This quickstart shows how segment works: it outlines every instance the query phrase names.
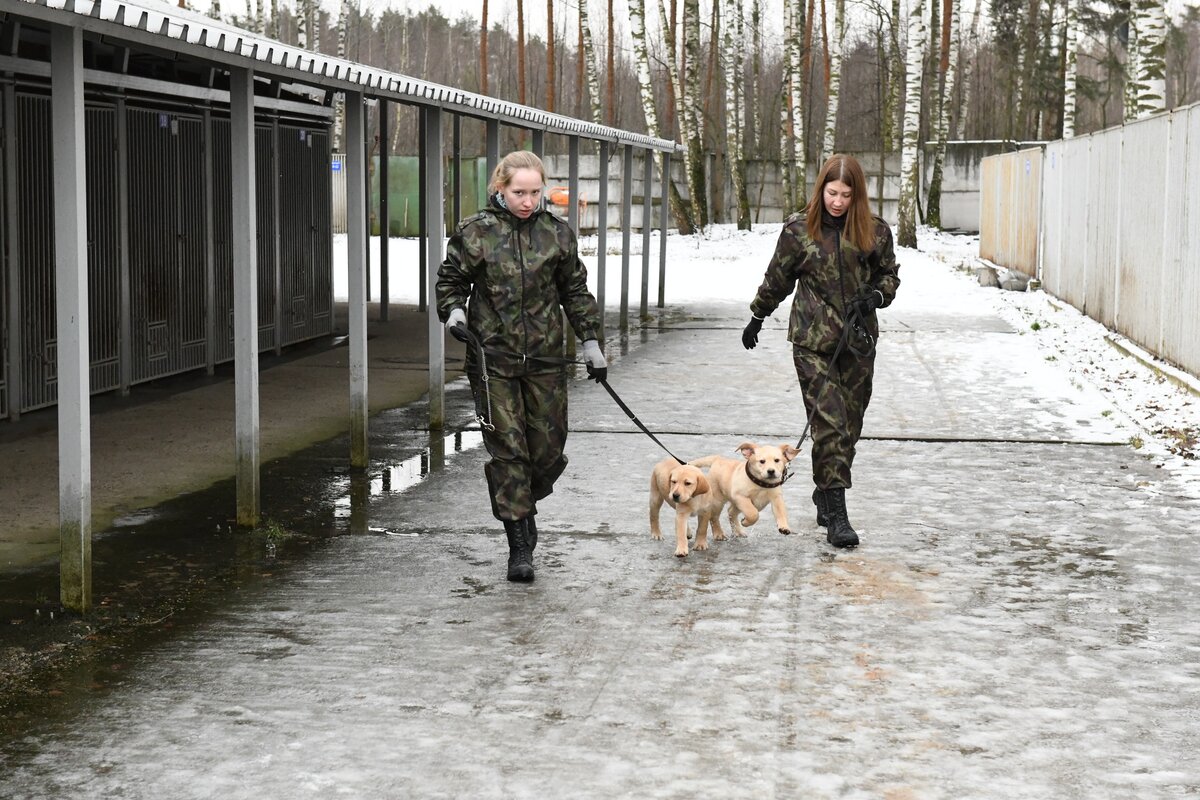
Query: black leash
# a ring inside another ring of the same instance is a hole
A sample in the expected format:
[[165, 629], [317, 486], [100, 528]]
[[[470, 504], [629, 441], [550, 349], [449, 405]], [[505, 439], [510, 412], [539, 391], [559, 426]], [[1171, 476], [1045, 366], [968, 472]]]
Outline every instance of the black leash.
[[674, 454], [638, 419], [627, 405], [609, 384], [607, 379], [597, 380], [602, 385], [617, 404], [636, 425], [652, 440], [669, 455], [682, 465], [687, 463]]
[[[488, 355], [514, 359], [521, 363], [529, 361], [560, 365], [586, 365], [586, 362], [554, 357], [529, 357], [524, 354], [513, 353], [483, 346], [481, 341], [466, 326], [456, 326], [450, 329], [452, 334], [468, 345], [476, 348], [480, 358], [481, 378], [485, 409], [480, 407], [480, 398], [475, 396], [476, 408], [476, 421], [487, 430], [494, 430], [494, 426], [491, 422], [491, 406], [486, 359]], [[682, 465], [688, 463], [674, 454], [643, 424], [609, 384], [606, 379], [597, 381], [635, 424], [644, 433], [669, 455]], [[465, 340], [456, 333], [461, 328], [467, 338]]]

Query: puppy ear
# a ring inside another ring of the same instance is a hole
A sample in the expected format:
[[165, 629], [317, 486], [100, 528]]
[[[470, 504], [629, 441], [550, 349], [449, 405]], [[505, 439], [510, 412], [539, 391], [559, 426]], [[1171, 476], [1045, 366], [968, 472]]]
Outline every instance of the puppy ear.
[[748, 459], [752, 457], [756, 450], [756, 445], [749, 442], [744, 442], [736, 448], [737, 452], [741, 453], [744, 458]]
[[800, 452], [797, 448], [790, 444], [782, 444], [780, 448], [785, 458], [789, 462], [798, 456]]
[[697, 488], [694, 494], [706, 494], [710, 492], [710, 484], [706, 476], [701, 474], [697, 476]]

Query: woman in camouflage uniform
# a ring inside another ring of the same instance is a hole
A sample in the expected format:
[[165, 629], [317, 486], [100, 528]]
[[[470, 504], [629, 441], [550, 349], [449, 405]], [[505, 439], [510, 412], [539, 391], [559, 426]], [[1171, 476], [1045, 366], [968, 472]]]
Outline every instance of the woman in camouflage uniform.
[[491, 430], [485, 426], [482, 438], [492, 459], [484, 466], [494, 515], [503, 522], [509, 545], [508, 580], [533, 581], [532, 554], [537, 541], [536, 502], [549, 495], [568, 462], [563, 452], [567, 435], [567, 377], [564, 350], [564, 313], [581, 341], [590, 376], [605, 379], [607, 365], [599, 345], [600, 317], [596, 300], [588, 290], [586, 269], [578, 257], [576, 237], [569, 226], [541, 207], [545, 176], [541, 160], [532, 152], [518, 151], [506, 155], [498, 164], [489, 183], [490, 200], [485, 209], [461, 222], [450, 239], [436, 285], [437, 314], [456, 338], [467, 338], [456, 326], [465, 326], [486, 349], [487, 383], [482, 382], [479, 353], [468, 346], [466, 370], [477, 400], [489, 394]]
[[[848, 519], [844, 491], [851, 487], [851, 468], [871, 394], [878, 322], [874, 311], [891, 303], [900, 284], [890, 228], [883, 219], [871, 215], [864, 174], [854, 157], [839, 154], [831, 157], [822, 167], [805, 211], [791, 215], [785, 222], [773, 256], [751, 306], [752, 318], [741, 335], [745, 349], [754, 349], [764, 319], [794, 290], [787, 338], [793, 347], [793, 360], [811, 422], [814, 493], [818, 524], [827, 528], [827, 540], [835, 547], [855, 547], [860, 539]], [[847, 341], [837, 353], [845, 326], [856, 318], [871, 338], [857, 342], [851, 327]]]

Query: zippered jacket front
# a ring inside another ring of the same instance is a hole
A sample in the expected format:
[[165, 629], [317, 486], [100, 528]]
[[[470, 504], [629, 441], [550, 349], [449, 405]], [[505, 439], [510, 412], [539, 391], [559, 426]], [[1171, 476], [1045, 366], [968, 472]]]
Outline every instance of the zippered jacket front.
[[[492, 199], [484, 210], [462, 221], [451, 236], [436, 284], [437, 314], [444, 323], [455, 306], [467, 309], [468, 326], [488, 349], [489, 374], [511, 377], [563, 369], [564, 337], [564, 313], [580, 341], [601, 338], [599, 309], [594, 297], [587, 288], [587, 270], [579, 258], [576, 236], [567, 224], [541, 208], [525, 220], [517, 217]], [[468, 348], [467, 369], [478, 371], [477, 355]]]
[[[865, 285], [883, 296], [882, 308], [892, 303], [900, 282], [890, 227], [876, 216], [873, 247], [861, 252], [843, 235], [843, 231], [824, 214], [820, 241], [814, 241], [808, 234], [805, 214], [801, 212], [788, 216], [763, 280], [750, 307], [756, 317], [767, 317], [795, 290], [786, 338], [795, 346], [828, 356], [836, 349], [849, 303]], [[879, 325], [873, 310], [864, 321], [870, 335], [877, 338]]]

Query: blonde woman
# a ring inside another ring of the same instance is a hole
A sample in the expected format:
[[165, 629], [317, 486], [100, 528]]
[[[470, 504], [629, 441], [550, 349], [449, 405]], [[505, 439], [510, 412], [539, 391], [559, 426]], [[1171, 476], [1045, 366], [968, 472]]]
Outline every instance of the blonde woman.
[[[483, 359], [476, 347], [468, 347], [466, 370], [477, 401], [487, 392], [491, 428], [484, 426], [483, 439], [491, 459], [484, 467], [494, 516], [504, 524], [509, 546], [508, 581], [528, 582], [534, 579], [532, 554], [537, 542], [536, 502], [549, 495], [568, 462], [563, 452], [567, 435], [567, 374], [564, 359], [564, 313], [580, 341], [590, 376], [597, 380], [606, 378], [607, 364], [600, 346], [600, 318], [596, 300], [587, 288], [587, 272], [578, 255], [576, 238], [570, 227], [542, 207], [545, 173], [541, 160], [531, 151], [515, 151], [500, 160], [489, 182], [489, 202], [484, 210], [461, 221], [449, 241], [436, 285], [437, 313], [449, 331], [465, 341], [464, 327], [485, 351]], [[482, 380], [481, 361], [486, 363], [487, 381]]]

